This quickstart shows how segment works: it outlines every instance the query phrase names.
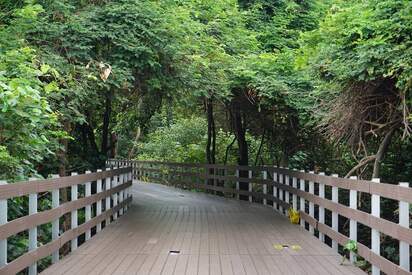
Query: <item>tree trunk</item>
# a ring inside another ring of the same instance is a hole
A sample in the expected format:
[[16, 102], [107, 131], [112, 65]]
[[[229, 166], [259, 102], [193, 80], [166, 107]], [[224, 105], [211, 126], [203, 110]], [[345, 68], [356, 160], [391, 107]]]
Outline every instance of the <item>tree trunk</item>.
[[393, 128], [389, 130], [389, 131], [385, 136], [379, 147], [378, 151], [377, 151], [375, 160], [374, 165], [373, 171], [372, 178], [379, 178], [380, 174], [380, 168], [381, 162], [385, 155], [390, 144], [392, 138], [395, 132], [396, 128], [394, 126]]
[[172, 108], [173, 101], [170, 97], [168, 100], [168, 105], [166, 109], [167, 115], [167, 126], [170, 127], [173, 123], [173, 106]]
[[117, 141], [118, 139], [116, 133], [111, 133], [110, 138], [110, 147], [109, 158], [116, 158], [117, 154]]
[[264, 141], [266, 130], [264, 129], [262, 134], [260, 143], [257, 154], [256, 155], [255, 161], [254, 165], [256, 166], [258, 163], [258, 162], [261, 152], [264, 142]]
[[137, 147], [137, 143], [140, 137], [141, 131], [140, 126], [139, 126], [136, 131], [136, 133], [132, 148], [129, 153], [128, 156], [129, 159], [132, 159], [135, 153], [135, 148]]
[[[248, 145], [246, 139], [245, 119], [242, 116], [240, 109], [236, 105], [232, 105], [231, 116], [232, 120], [232, 124], [235, 136], [237, 140], [238, 148], [238, 165], [248, 165]], [[248, 182], [243, 182], [239, 181], [239, 189], [247, 191], [249, 186]], [[240, 170], [238, 175], [241, 177], [248, 178], [248, 171]], [[248, 200], [248, 196], [242, 195], [238, 196], [242, 200]]]
[[[62, 149], [60, 149], [57, 155], [58, 155], [59, 163], [58, 171], [60, 176], [62, 177], [66, 176], [67, 170], [67, 157], [68, 143], [68, 139], [64, 138], [65, 139], [60, 139], [60, 143], [62, 147]], [[63, 124], [63, 130], [69, 134], [71, 130], [71, 127], [70, 122], [66, 121], [64, 121]]]
[[88, 112], [87, 115], [87, 124], [84, 125], [84, 126], [86, 130], [90, 146], [91, 150], [92, 148], [93, 155], [94, 153], [96, 157], [100, 154], [99, 151], [98, 146], [96, 142], [96, 138], [94, 132], [93, 126], [91, 120], [90, 114]]
[[[210, 164], [215, 164], [215, 147], [216, 145], [215, 138], [216, 140], [215, 127], [213, 111], [213, 99], [211, 98], [206, 98], [205, 100], [206, 108], [206, 112], [208, 127], [207, 135], [206, 154], [207, 162]], [[216, 180], [212, 179], [209, 179], [208, 182], [209, 185], [215, 185]], [[215, 169], [211, 168], [208, 172], [209, 175], [215, 175]]]
[[208, 126], [207, 137], [206, 152], [207, 162], [210, 164], [215, 164], [215, 156], [216, 140], [215, 125], [213, 111], [213, 100], [211, 99], [207, 99], [205, 100], [206, 104], [206, 109]]
[[232, 141], [227, 147], [225, 152], [225, 156], [223, 164], [226, 165], [227, 163], [229, 151], [235, 142], [236, 140], [236, 136]]
[[101, 148], [101, 153], [105, 156], [107, 157], [108, 148], [109, 132], [109, 127], [111, 114], [112, 108], [111, 103], [112, 105], [112, 94], [113, 93], [110, 92], [106, 93], [105, 110], [103, 117], [102, 135]]

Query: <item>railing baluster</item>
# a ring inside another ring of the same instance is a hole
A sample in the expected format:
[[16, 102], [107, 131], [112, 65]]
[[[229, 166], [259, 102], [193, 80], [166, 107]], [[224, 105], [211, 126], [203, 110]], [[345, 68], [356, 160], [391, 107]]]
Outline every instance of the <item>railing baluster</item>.
[[[7, 265], [7, 239], [2, 239], [4, 240], [0, 240], [0, 268], [6, 265]], [[7, 203], [7, 199], [1, 199], [0, 202], [0, 225], [6, 224], [8, 219], [7, 215], [8, 209]], [[8, 183], [5, 181], [0, 181], [0, 185], [5, 185]]]
[[[314, 217], [314, 203], [311, 201], [309, 201], [309, 214], [313, 219]], [[313, 181], [309, 181], [309, 193], [313, 195], [314, 195], [314, 183]], [[312, 234], [314, 234], [314, 227], [310, 225], [309, 226], [309, 232]], [[308, 173], [313, 174], [314, 174], [314, 171], [311, 171]]]
[[[120, 185], [124, 183], [125, 181], [126, 174], [123, 174], [123, 173], [119, 175], [119, 181], [118, 185]], [[119, 204], [123, 201], [123, 197], [124, 193], [122, 189], [119, 193]], [[122, 207], [119, 211], [119, 215], [123, 215], [123, 209]]]
[[[319, 205], [319, 223], [324, 224], [325, 224], [325, 211], [324, 207]], [[325, 198], [325, 184], [320, 182], [319, 183], [319, 197], [323, 199]], [[319, 232], [319, 239], [323, 242], [325, 242], [325, 235], [321, 232]], [[323, 176], [326, 174], [323, 172], [321, 172], [318, 174]]]
[[[215, 166], [213, 169], [213, 187], [216, 187], [217, 185], [217, 181], [216, 176], [218, 175], [218, 171], [219, 171]], [[217, 193], [217, 191], [215, 190], [213, 190], [213, 194], [216, 195]], [[183, 167], [182, 168], [183, 170]]]
[[[284, 201], [284, 191], [281, 187], [279, 190], [279, 199], [282, 201]], [[283, 174], [279, 174], [279, 184], [282, 185], [283, 185]], [[283, 207], [282, 205], [279, 205], [279, 210], [281, 214], [284, 214]]]
[[[338, 225], [338, 213], [332, 211], [332, 229], [337, 232], [339, 232]], [[338, 203], [338, 187], [334, 186], [332, 186], [332, 201], [336, 203]], [[332, 240], [332, 248], [338, 251], [338, 244], [336, 240]], [[338, 175], [337, 174], [333, 174], [332, 177], [338, 177]]]
[[[253, 188], [251, 180], [248, 185], [248, 191], [251, 192], [253, 191]], [[253, 178], [253, 172], [252, 170], [248, 170], [248, 178], [251, 179]], [[252, 194], [249, 194], [249, 202], [253, 202], [253, 198]]]
[[[126, 174], [126, 178], [125, 182], [133, 181], [132, 171]], [[130, 187], [129, 187], [125, 189], [124, 190], [124, 199], [127, 199], [129, 195], [128, 196], [129, 190]], [[128, 209], [128, 204], [126, 204], [124, 208], [125, 213]]]
[[[349, 237], [349, 238], [354, 241], [357, 242], [357, 221], [352, 219], [350, 220]], [[357, 191], [355, 190], [350, 190], [349, 207], [353, 209], [357, 209]], [[353, 263], [357, 262], [356, 261], [356, 255], [355, 253], [351, 251], [350, 254], [350, 261]], [[349, 179], [357, 180], [357, 176], [353, 176]]]
[[237, 190], [236, 194], [236, 198], [239, 200], [240, 199], [239, 188], [240, 190], [239, 185], [240, 185], [239, 182], [239, 169], [236, 169], [236, 179], [237, 177], [236, 186], [236, 192]]
[[[380, 233], [377, 229], [371, 228], [371, 249], [375, 254], [380, 255]], [[372, 193], [371, 198], [371, 214], [376, 217], [380, 218], [380, 196]], [[376, 266], [372, 265], [372, 275], [380, 275], [380, 269]], [[379, 178], [374, 178], [371, 180], [377, 184], [381, 183]]]
[[[290, 201], [290, 195], [288, 191], [285, 191], [285, 203], [286, 201], [289, 205]], [[285, 185], [289, 186], [290, 184], [290, 180], [289, 175], [285, 175], [284, 178], [285, 181], [284, 182]]]
[[[90, 220], [91, 220], [91, 206], [90, 204], [85, 207], [85, 220], [86, 222]], [[85, 185], [85, 197], [91, 196], [91, 182], [86, 182]], [[91, 229], [88, 229], [85, 234], [85, 240], [88, 241], [91, 237]], [[91, 173], [91, 171], [87, 171], [84, 173], [89, 174]]]
[[[36, 249], [37, 249], [37, 226], [32, 227], [34, 228], [29, 229], [29, 238], [28, 251], [32, 251]], [[38, 203], [38, 197], [37, 193], [31, 193], [33, 194], [29, 194], [29, 215], [31, 215], [37, 213]], [[37, 262], [34, 262], [33, 264], [29, 266], [29, 275], [36, 275], [37, 273]], [[36, 180], [35, 178], [30, 178], [29, 180], [31, 181]]]
[[[265, 182], [263, 185], [263, 195], [264, 193], [263, 204], [266, 205], [267, 205], [267, 201], [266, 197], [267, 193], [267, 185]], [[267, 180], [267, 171], [266, 170], [262, 171], [263, 173], [263, 179], [266, 180]]]
[[[118, 194], [117, 192], [112, 195], [113, 203], [113, 207], [116, 207], [118, 204]], [[118, 179], [119, 177], [120, 176], [116, 175], [113, 177], [112, 188], [115, 188], [118, 184]], [[113, 220], [117, 220], [118, 216], [118, 212], [116, 211], [113, 215]], [[115, 168], [118, 169], [119, 169], [119, 167]]]
[[[71, 212], [71, 229], [77, 228], [78, 226], [78, 210], [76, 209], [72, 211]], [[71, 201], [74, 201], [78, 199], [78, 185], [76, 184], [71, 186]], [[77, 249], [78, 245], [78, 237], [75, 237], [75, 238], [71, 240], [71, 250], [72, 252]], [[71, 174], [72, 176], [76, 176], [77, 174], [76, 172], [72, 172]]]
[[[278, 188], [275, 186], [273, 186], [273, 197], [277, 199], [278, 197]], [[273, 174], [273, 178], [274, 184], [277, 184], [278, 182], [277, 174], [275, 171]], [[273, 208], [276, 210], [278, 209], [278, 205], [274, 200], [273, 204]]]
[[[100, 200], [96, 202], [96, 216], [99, 216], [102, 212], [102, 200]], [[97, 194], [102, 192], [102, 179], [98, 179], [96, 182], [96, 192]], [[100, 232], [102, 227], [101, 222], [99, 222], [96, 226], [96, 232]], [[100, 169], [97, 170], [98, 174], [99, 173], [103, 171]]]
[[[222, 171], [223, 175], [222, 176], [224, 177], [222, 181], [222, 187], [225, 188], [226, 182], [225, 177], [227, 176], [227, 172], [226, 168], [223, 168]], [[224, 191], [223, 193], [224, 197], [226, 194]], [[193, 169], [190, 170], [193, 171]], [[230, 195], [232, 195], [231, 193]]]
[[[52, 190], [52, 208], [58, 208], [60, 205], [60, 190], [61, 189], [57, 188]], [[58, 218], [52, 222], [52, 240], [57, 240], [59, 237], [59, 229], [60, 231], [59, 224], [59, 218]], [[58, 249], [52, 253], [52, 262], [53, 264], [59, 261], [59, 251]], [[52, 175], [52, 178], [59, 178], [59, 175]]]
[[[105, 190], [107, 191], [111, 189], [111, 178], [110, 176], [105, 179]], [[108, 211], [111, 207], [111, 197], [109, 196], [106, 197], [105, 206], [105, 211]], [[109, 225], [111, 221], [111, 217], [109, 215], [106, 220], [105, 226], [107, 226]], [[106, 171], [111, 171], [111, 168], [106, 168]]]
[[[399, 264], [400, 262], [400, 267], [407, 271], [410, 271], [410, 245], [404, 241], [400, 241], [399, 248], [399, 253], [400, 257]], [[410, 210], [409, 203], [401, 201], [399, 201], [399, 224], [404, 227], [409, 228], [410, 224]], [[402, 182], [398, 184], [403, 187], [409, 187], [409, 183], [407, 182]]]
[[[297, 211], [298, 210], [297, 205], [297, 196], [294, 192], [292, 195], [292, 206], [295, 211]], [[292, 187], [295, 189], [297, 189], [297, 179], [298, 178], [294, 177], [292, 179]]]
[[[306, 213], [305, 204], [305, 199], [302, 197], [300, 197], [300, 211]], [[299, 187], [301, 191], [305, 192], [305, 180], [303, 179], [299, 179]], [[301, 227], [305, 228], [305, 220], [301, 218], [300, 221], [300, 223]], [[304, 170], [300, 170], [300, 172], [304, 173], [305, 172]]]

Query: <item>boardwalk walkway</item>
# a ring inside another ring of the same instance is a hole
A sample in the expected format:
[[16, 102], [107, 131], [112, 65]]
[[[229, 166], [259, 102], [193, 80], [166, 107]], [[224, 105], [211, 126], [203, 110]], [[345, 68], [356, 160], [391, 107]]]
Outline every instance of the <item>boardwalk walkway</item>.
[[[132, 191], [134, 198], [132, 208], [123, 216], [68, 256], [42, 273], [43, 274], [215, 274], [365, 274], [349, 264], [340, 265], [340, 256], [330, 248], [296, 225], [290, 224], [286, 218], [279, 215], [269, 207], [232, 200], [202, 193], [189, 192], [156, 184], [134, 184]], [[274, 248], [275, 244], [285, 244], [291, 246], [280, 250]]]

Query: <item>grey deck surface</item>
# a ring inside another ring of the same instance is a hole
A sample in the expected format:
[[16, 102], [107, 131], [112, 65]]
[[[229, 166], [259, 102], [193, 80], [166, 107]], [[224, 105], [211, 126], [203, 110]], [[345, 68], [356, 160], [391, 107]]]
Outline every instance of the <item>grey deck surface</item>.
[[[361, 270], [349, 265], [340, 265], [340, 255], [298, 226], [290, 224], [286, 218], [279, 215], [269, 207], [200, 193], [189, 192], [156, 184], [134, 184], [132, 191], [134, 198], [133, 205], [128, 212], [74, 252], [43, 272], [45, 274], [215, 274], [364, 274]], [[274, 248], [275, 244], [299, 245], [301, 250], [286, 249], [278, 250]], [[181, 252], [175, 255], [169, 254], [172, 249]]]

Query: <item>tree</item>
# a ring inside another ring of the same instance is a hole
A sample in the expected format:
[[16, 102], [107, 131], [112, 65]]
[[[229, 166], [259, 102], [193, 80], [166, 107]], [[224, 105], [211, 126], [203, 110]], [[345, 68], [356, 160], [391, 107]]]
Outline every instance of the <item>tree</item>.
[[65, 134], [58, 129], [58, 114], [51, 109], [47, 97], [58, 90], [54, 82], [45, 81], [57, 73], [47, 64], [38, 62], [36, 51], [27, 44], [22, 37], [15, 35], [25, 32], [30, 24], [36, 20], [38, 13], [42, 11], [41, 6], [28, 4], [20, 9], [13, 10], [14, 17], [6, 27], [0, 30], [0, 145], [0, 177], [4, 179], [15, 180], [24, 178], [30, 175], [37, 174], [37, 166], [57, 149], [57, 139]]
[[[320, 25], [319, 29], [305, 35], [303, 52], [312, 73], [316, 75], [317, 88], [311, 95], [316, 103], [315, 108], [319, 110], [321, 125], [328, 137], [336, 142], [344, 141], [349, 143], [355, 156], [361, 156], [359, 163], [350, 173], [354, 172], [374, 161], [372, 177], [379, 177], [379, 167], [393, 137], [402, 132], [403, 138], [408, 138], [411, 130], [410, 126], [411, 82], [410, 78], [411, 72], [410, 60], [412, 52], [409, 43], [409, 36], [412, 26], [410, 19], [411, 2], [405, 1], [344, 1], [334, 6]], [[370, 150], [375, 150], [376, 154], [371, 154]]]

